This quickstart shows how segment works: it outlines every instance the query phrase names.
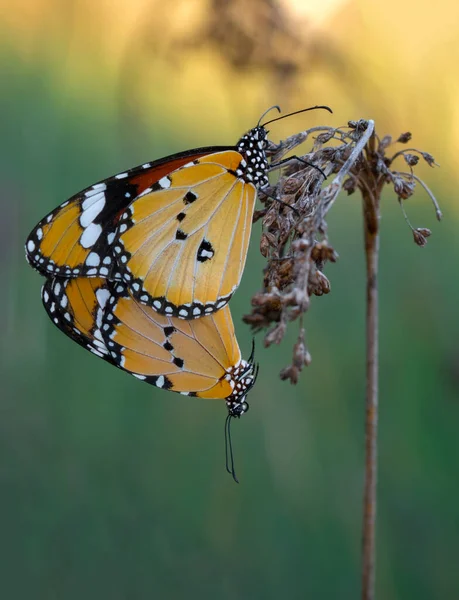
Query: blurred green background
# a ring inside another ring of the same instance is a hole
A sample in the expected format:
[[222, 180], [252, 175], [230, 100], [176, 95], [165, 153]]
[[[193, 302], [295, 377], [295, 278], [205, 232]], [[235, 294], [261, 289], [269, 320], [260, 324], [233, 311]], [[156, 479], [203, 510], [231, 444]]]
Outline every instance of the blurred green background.
[[[459, 598], [458, 422], [459, 414], [457, 153], [459, 134], [459, 5], [450, 0], [430, 4], [412, 0], [300, 2], [188, 0], [167, 3], [142, 0], [20, 0], [0, 2], [1, 154], [2, 391], [0, 405], [0, 592], [4, 600], [197, 598], [204, 599], [358, 598], [360, 585], [360, 543], [364, 447], [364, 271], [359, 196], [342, 196], [329, 216], [330, 239], [341, 260], [327, 267], [333, 293], [314, 300], [306, 321], [308, 345], [314, 359], [295, 388], [281, 382], [277, 374], [289, 361], [296, 328], [281, 346], [265, 350], [257, 337], [260, 376], [249, 398], [252, 411], [232, 428], [240, 486], [225, 473], [223, 443], [224, 404], [160, 392], [98, 360], [66, 338], [50, 323], [40, 302], [41, 278], [27, 266], [23, 253], [24, 238], [41, 217], [79, 189], [129, 167], [191, 146], [231, 144], [271, 105], [280, 104], [285, 112], [322, 102], [332, 106], [335, 115], [309, 113], [275, 124], [273, 140], [319, 123], [339, 126], [351, 119], [374, 118], [380, 135], [412, 131], [414, 146], [433, 153], [442, 170], [423, 167], [418, 171], [439, 199], [446, 219], [437, 224], [428, 197], [421, 191], [405, 205], [413, 224], [434, 230], [426, 249], [416, 247], [392, 192], [384, 196], [381, 257], [381, 373], [377, 596], [389, 599]], [[263, 260], [258, 251], [259, 228], [255, 228], [244, 280], [231, 305], [242, 351], [248, 355], [252, 336], [241, 320], [261, 282]]]

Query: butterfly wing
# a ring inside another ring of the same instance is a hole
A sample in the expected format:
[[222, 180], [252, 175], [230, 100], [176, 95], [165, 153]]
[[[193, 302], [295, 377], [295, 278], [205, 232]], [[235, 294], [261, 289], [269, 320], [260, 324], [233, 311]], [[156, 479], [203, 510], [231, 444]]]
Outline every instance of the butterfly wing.
[[43, 287], [42, 296], [44, 306], [53, 323], [69, 337], [86, 349], [136, 377], [160, 388], [204, 398], [226, 399], [228, 405], [241, 405], [240, 399], [253, 384], [252, 364], [242, 360], [229, 308], [225, 307], [215, 314], [191, 321], [161, 315], [152, 308], [138, 302], [129, 294], [127, 286], [122, 282], [113, 282], [103, 278], [48, 279]]
[[95, 184], [72, 197], [40, 221], [28, 237], [25, 246], [27, 259], [32, 266], [44, 275], [72, 277], [84, 276], [97, 277], [112, 277], [113, 261], [110, 250], [118, 217], [136, 197], [172, 171], [192, 160], [221, 149], [212, 147], [196, 149], [166, 157], [154, 162], [144, 164]]
[[42, 288], [42, 300], [49, 317], [58, 328], [69, 337], [94, 354], [114, 364], [110, 354], [104, 343], [100, 330], [102, 319], [102, 314], [110, 294], [106, 286], [106, 280], [98, 278], [80, 278], [70, 279], [54, 278], [47, 279]]
[[125, 284], [112, 284], [114, 291], [109, 301], [103, 318], [102, 331], [103, 338], [115, 364], [142, 380], [161, 388], [204, 398], [227, 398], [232, 394], [235, 386], [231, 372], [241, 364], [240, 350], [236, 338], [229, 308], [226, 307], [214, 315], [191, 321], [166, 316], [135, 300], [129, 293]]
[[241, 177], [240, 164], [245, 162], [240, 153], [233, 150], [227, 150], [210, 154], [194, 160], [159, 180], [156, 184], [142, 193], [120, 217], [113, 249], [122, 275], [135, 298], [164, 314], [189, 320], [217, 311], [226, 304], [239, 284], [245, 264], [256, 197], [256, 186]]

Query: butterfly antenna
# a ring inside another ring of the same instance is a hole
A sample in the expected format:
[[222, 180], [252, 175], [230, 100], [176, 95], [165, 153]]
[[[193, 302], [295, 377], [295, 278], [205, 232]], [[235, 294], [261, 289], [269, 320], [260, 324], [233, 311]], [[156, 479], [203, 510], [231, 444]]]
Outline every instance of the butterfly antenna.
[[229, 474], [231, 474], [235, 482], [239, 483], [235, 473], [233, 452], [230, 426], [232, 417], [229, 413], [225, 420], [225, 447], [226, 465], [226, 469]]
[[305, 112], [318, 109], [322, 109], [326, 110], [331, 113], [333, 113], [333, 112], [330, 107], [329, 107], [325, 105], [319, 105], [308, 108], [299, 110], [276, 118], [266, 122], [265, 123], [261, 125], [261, 127], [265, 127], [269, 124], [279, 120], [284, 119], [291, 116]]
[[253, 363], [254, 356], [255, 350], [255, 339], [253, 336], [252, 341], [252, 348], [251, 353], [248, 360], [248, 363]]
[[252, 382], [252, 388], [255, 384], [258, 376], [259, 370], [259, 363], [256, 363], [254, 371], [254, 374]]
[[281, 113], [281, 109], [280, 108], [278, 105], [274, 105], [265, 111], [260, 118], [258, 122], [257, 127], [261, 126], [260, 125], [261, 120], [272, 110], [275, 109], [277, 109], [279, 113]]
[[228, 438], [229, 420], [231, 416], [232, 415], [228, 414], [225, 420], [224, 432], [225, 434], [225, 454], [226, 468], [227, 472], [231, 474], [231, 471], [229, 467], [229, 449]]

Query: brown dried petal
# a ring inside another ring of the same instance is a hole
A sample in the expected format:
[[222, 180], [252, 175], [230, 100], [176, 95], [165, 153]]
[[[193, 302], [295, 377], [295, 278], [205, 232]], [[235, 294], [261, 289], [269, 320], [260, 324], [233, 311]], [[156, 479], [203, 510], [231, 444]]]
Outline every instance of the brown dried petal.
[[432, 167], [436, 165], [434, 157], [430, 154], [426, 152], [421, 152], [422, 155], [425, 161]]
[[321, 296], [330, 292], [331, 287], [330, 283], [328, 279], [320, 270], [315, 270], [317, 271], [311, 273], [308, 289], [309, 293], [317, 296]]
[[319, 270], [317, 270], [315, 275], [316, 275], [318, 282], [320, 288], [323, 294], [328, 294], [331, 290], [331, 286], [330, 282], [326, 276]]
[[413, 236], [415, 243], [421, 247], [424, 247], [427, 243], [427, 239], [419, 230], [415, 229], [413, 231]]
[[327, 142], [331, 139], [332, 139], [335, 133], [333, 129], [332, 131], [326, 132], [319, 134], [316, 138], [316, 140], [319, 144], [323, 144]]
[[268, 240], [267, 235], [263, 233], [260, 240], [260, 251], [262, 255], [262, 256], [266, 258], [268, 256], [270, 244]]
[[392, 137], [389, 135], [387, 135], [383, 137], [379, 144], [378, 151], [379, 152], [381, 152], [385, 150], [392, 142]]
[[297, 342], [294, 346], [293, 351], [293, 366], [297, 367], [300, 371], [305, 365], [308, 366], [311, 362], [311, 357], [305, 345], [304, 338], [304, 330], [301, 330]]
[[308, 240], [304, 238], [299, 238], [292, 243], [292, 250], [295, 252], [305, 252], [310, 246], [310, 244]]
[[330, 246], [325, 242], [317, 242], [312, 249], [311, 254], [311, 258], [315, 263], [320, 262], [324, 263], [325, 261], [336, 262], [339, 257], [338, 253]]
[[413, 194], [415, 186], [415, 181], [410, 182], [400, 177], [395, 176], [393, 182], [395, 191], [398, 197], [402, 199], [407, 199]]
[[431, 235], [431, 230], [427, 228], [417, 228], [416, 230], [420, 233], [425, 237], [427, 238], [428, 237]]
[[348, 177], [345, 181], [343, 185], [343, 189], [350, 195], [354, 193], [356, 188], [356, 179], [353, 177]]
[[264, 217], [266, 215], [267, 209], [263, 209], [261, 210], [257, 210], [254, 212], [253, 219], [253, 223], [256, 223], [259, 219]]
[[419, 161], [419, 157], [415, 155], [408, 153], [404, 153], [403, 156], [405, 160], [409, 166], [415, 166]]
[[406, 143], [410, 141], [412, 137], [412, 134], [409, 132], [404, 132], [406, 133], [402, 133], [397, 140], [397, 142], [402, 143]]
[[389, 163], [390, 165], [390, 161], [386, 158], [379, 158], [378, 157], [376, 166], [377, 172], [384, 174], [386, 177], [387, 184], [388, 183], [392, 180], [392, 176], [389, 169], [388, 168]]
[[281, 370], [279, 375], [281, 380], [285, 380], [290, 379], [290, 380], [292, 384], [297, 384], [299, 375], [299, 371], [298, 370], [295, 366], [291, 365]]
[[286, 331], [286, 325], [284, 322], [280, 322], [280, 323], [270, 330], [265, 337], [264, 342], [264, 347], [269, 347], [272, 343], [279, 344], [282, 340]]

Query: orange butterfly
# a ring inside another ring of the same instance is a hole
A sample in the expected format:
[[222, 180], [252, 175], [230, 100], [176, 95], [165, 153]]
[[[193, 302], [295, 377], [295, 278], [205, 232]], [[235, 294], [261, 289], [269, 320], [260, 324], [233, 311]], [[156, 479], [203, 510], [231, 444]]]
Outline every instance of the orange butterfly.
[[140, 379], [162, 389], [179, 392], [184, 395], [206, 398], [225, 399], [229, 416], [238, 418], [248, 410], [246, 394], [254, 386], [259, 367], [253, 363], [253, 352], [248, 361], [242, 360], [228, 306], [212, 315], [188, 322], [181, 319], [162, 315], [135, 300], [129, 293], [126, 284], [99, 278], [83, 278], [65, 279], [57, 278], [47, 280], [42, 289], [42, 300], [49, 317], [64, 333], [94, 354]]
[[211, 314], [225, 306], [238, 286], [245, 266], [257, 189], [268, 185], [267, 169], [283, 164], [269, 165], [266, 155], [267, 139], [266, 125], [283, 117], [279, 117], [256, 127], [243, 136], [235, 146], [200, 148], [177, 154], [137, 167], [100, 182], [78, 193], [47, 216], [33, 230], [26, 241], [26, 255], [31, 265], [44, 275], [58, 277], [104, 277], [112, 279], [123, 278], [134, 298], [166, 316], [193, 319]]

